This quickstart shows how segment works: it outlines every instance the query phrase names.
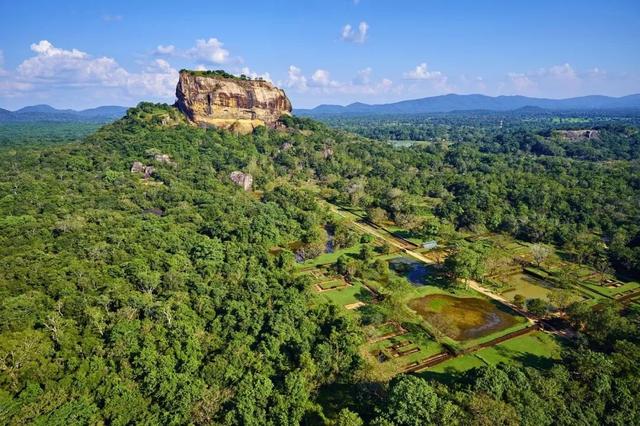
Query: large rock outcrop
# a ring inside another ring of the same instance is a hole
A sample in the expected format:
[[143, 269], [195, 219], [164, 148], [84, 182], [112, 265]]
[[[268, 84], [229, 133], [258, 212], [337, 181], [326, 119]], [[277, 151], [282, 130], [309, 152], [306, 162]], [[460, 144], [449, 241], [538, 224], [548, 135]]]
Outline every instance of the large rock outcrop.
[[202, 126], [212, 126], [226, 128], [243, 133], [248, 133], [260, 125], [275, 127], [278, 120], [283, 114], [290, 114], [292, 109], [291, 104], [284, 91], [263, 80], [251, 80], [239, 78], [222, 72], [205, 72], [182, 70], [176, 90], [177, 101], [176, 105], [187, 117], [191, 121]]

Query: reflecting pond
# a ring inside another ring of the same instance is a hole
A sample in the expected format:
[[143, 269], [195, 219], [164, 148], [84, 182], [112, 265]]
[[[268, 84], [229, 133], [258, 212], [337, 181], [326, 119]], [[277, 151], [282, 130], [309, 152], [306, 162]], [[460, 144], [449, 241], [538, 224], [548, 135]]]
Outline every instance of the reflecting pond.
[[407, 278], [411, 284], [418, 286], [424, 285], [429, 277], [434, 273], [433, 266], [424, 263], [409, 257], [398, 257], [390, 260], [389, 265], [391, 269]]
[[519, 322], [520, 318], [515, 316], [504, 307], [496, 302], [481, 298], [467, 297], [460, 297], [444, 294], [434, 294], [411, 300], [407, 305], [435, 327], [448, 336], [456, 340], [465, 340], [483, 337], [498, 331], [511, 327]]

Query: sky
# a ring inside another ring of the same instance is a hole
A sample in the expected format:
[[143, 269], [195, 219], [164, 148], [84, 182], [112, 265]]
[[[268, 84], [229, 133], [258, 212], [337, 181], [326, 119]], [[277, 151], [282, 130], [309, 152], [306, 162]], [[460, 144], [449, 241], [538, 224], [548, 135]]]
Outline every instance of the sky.
[[141, 101], [174, 102], [178, 69], [223, 69], [232, 73], [264, 77], [285, 90], [296, 108], [309, 108], [320, 104], [381, 103], [452, 93], [472, 93], [560, 98], [596, 94], [619, 96], [640, 92], [640, 0], [510, 0], [295, 0], [156, 1], [4, 1], [0, 2], [0, 108], [14, 110], [27, 105], [46, 103], [58, 108], [84, 109], [101, 105], [133, 106]]

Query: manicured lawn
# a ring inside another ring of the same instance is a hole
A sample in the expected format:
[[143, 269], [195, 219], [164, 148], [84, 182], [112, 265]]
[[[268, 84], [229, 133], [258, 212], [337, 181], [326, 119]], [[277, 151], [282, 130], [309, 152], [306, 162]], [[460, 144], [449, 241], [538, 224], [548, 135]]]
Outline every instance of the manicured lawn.
[[554, 360], [558, 360], [560, 356], [560, 347], [556, 338], [548, 334], [541, 332], [535, 332], [516, 338], [507, 341], [490, 348], [486, 348], [477, 352], [476, 356], [484, 361], [488, 364], [494, 365], [501, 362], [508, 363], [516, 362], [523, 365], [538, 367], [547, 367], [551, 365]]
[[475, 354], [470, 354], [452, 359], [436, 365], [426, 371], [432, 373], [450, 374], [455, 373], [459, 373], [478, 367], [486, 365], [483, 361], [475, 356]]
[[437, 365], [427, 370], [424, 374], [430, 377], [438, 374], [449, 375], [463, 372], [473, 368], [485, 365], [495, 365], [501, 362], [540, 368], [546, 368], [552, 365], [554, 361], [560, 358], [560, 343], [555, 337], [542, 332], [535, 332], [506, 341], [490, 348], [486, 348], [474, 353], [461, 356]]
[[332, 253], [325, 253], [313, 259], [308, 260], [297, 265], [299, 268], [303, 268], [323, 265], [335, 263], [340, 256], [344, 254], [351, 255], [356, 255], [360, 253], [361, 248], [362, 244], [357, 244], [351, 247], [337, 250]]
[[640, 289], [640, 284], [635, 282], [631, 282], [625, 283], [620, 287], [614, 287], [610, 288], [605, 285], [601, 285], [597, 283], [589, 282], [582, 282], [581, 285], [588, 288], [593, 291], [597, 293], [611, 297], [614, 297], [622, 293], [635, 291]]
[[339, 306], [343, 306], [361, 301], [367, 303], [371, 300], [371, 294], [360, 282], [356, 281], [353, 285], [345, 288], [322, 293], [321, 296], [327, 300]]
[[327, 281], [320, 283], [318, 286], [324, 290], [332, 289], [338, 287], [342, 286], [346, 283], [342, 280], [336, 279], [335, 280]]
[[513, 332], [521, 330], [531, 325], [525, 318], [518, 315], [517, 317], [516, 315], [517, 321], [515, 324], [511, 326], [479, 338], [472, 339], [466, 340], [462, 342], [457, 342], [459, 347], [465, 349], [469, 348], [485, 343], [503, 336]]

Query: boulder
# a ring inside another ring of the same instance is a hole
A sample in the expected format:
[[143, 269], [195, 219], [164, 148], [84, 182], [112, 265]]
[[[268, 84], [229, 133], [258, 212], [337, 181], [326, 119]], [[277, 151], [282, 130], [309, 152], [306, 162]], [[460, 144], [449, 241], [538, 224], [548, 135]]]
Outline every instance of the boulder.
[[145, 168], [145, 165], [142, 163], [138, 161], [135, 161], [132, 165], [131, 170], [130, 168], [131, 173], [143, 173]]
[[145, 165], [139, 161], [135, 161], [132, 165], [131, 170], [130, 168], [131, 173], [142, 173], [145, 179], [146, 179], [150, 178], [154, 171], [154, 167]]
[[153, 158], [155, 159], [153, 160], [159, 163], [173, 166], [176, 164], [171, 158], [168, 154], [155, 154]]
[[237, 185], [241, 187], [246, 191], [250, 191], [252, 187], [253, 179], [252, 174], [244, 173], [240, 171], [233, 171], [230, 175], [230, 179]]

